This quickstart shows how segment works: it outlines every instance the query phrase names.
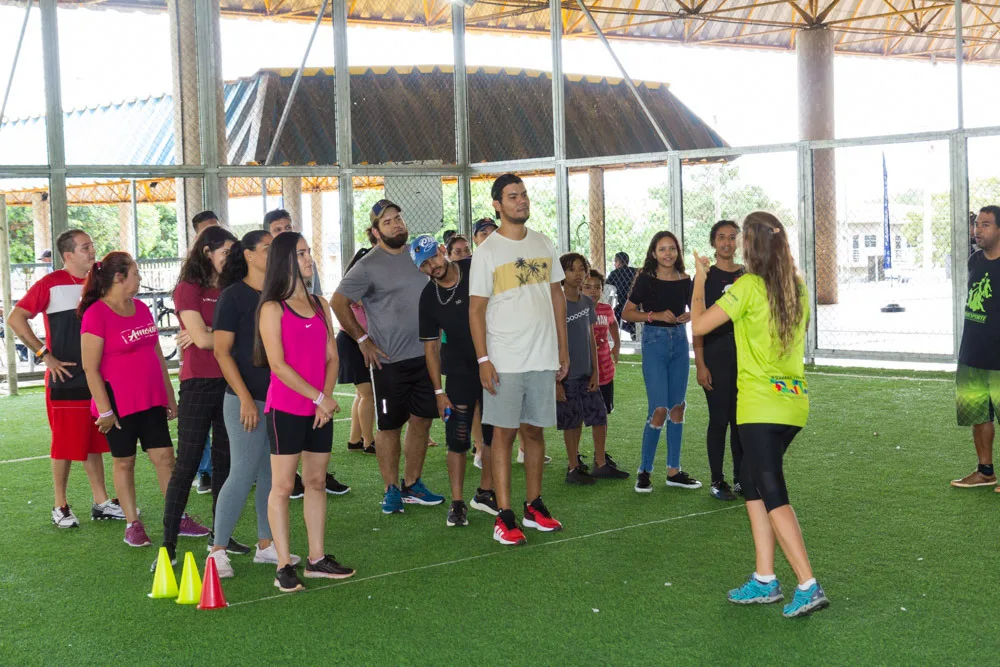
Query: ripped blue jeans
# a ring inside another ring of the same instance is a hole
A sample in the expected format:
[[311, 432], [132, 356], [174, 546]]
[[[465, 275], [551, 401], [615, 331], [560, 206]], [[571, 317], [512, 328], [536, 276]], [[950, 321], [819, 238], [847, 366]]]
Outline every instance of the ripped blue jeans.
[[[690, 364], [688, 341], [685, 326], [666, 327], [644, 326], [642, 338], [642, 369], [648, 403], [648, 415], [643, 434], [640, 471], [652, 472], [657, 448], [661, 433], [666, 430], [667, 446], [667, 468], [679, 468], [683, 428], [683, 418], [676, 422], [670, 419], [670, 409], [684, 405], [689, 376]], [[665, 427], [656, 427], [649, 425], [656, 408], [664, 408], [667, 412]]]

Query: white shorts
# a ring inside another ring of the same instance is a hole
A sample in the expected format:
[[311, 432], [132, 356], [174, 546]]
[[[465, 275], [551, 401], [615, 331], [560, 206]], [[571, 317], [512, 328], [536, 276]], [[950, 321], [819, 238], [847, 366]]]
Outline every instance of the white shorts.
[[498, 373], [499, 383], [496, 395], [483, 391], [482, 423], [497, 427], [515, 429], [524, 424], [545, 428], [556, 425], [555, 375], [557, 371], [531, 371], [520, 373]]

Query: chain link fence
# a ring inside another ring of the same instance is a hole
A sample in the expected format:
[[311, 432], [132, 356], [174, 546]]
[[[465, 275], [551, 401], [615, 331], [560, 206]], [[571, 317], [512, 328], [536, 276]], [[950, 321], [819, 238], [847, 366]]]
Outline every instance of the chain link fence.
[[953, 299], [951, 281], [951, 204], [948, 143], [937, 141], [834, 149], [834, 164], [814, 160], [815, 215], [817, 331], [819, 349], [843, 352], [930, 355], [951, 355], [954, 345]]

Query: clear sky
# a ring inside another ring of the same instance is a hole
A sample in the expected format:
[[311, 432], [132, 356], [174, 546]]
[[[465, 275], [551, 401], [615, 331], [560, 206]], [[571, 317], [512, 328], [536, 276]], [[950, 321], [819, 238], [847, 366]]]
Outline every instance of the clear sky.
[[[675, 94], [734, 146], [793, 141], [798, 138], [795, 54], [789, 53], [615, 41], [611, 42], [632, 77], [667, 82]], [[67, 109], [171, 92], [168, 19], [165, 13], [127, 13], [80, 9], [59, 10], [63, 103]], [[957, 125], [954, 64], [838, 56], [835, 60], [836, 136], [849, 137], [951, 129]], [[227, 80], [251, 74], [263, 67], [294, 67], [299, 65], [311, 25], [224, 18], [222, 23], [223, 75]], [[348, 30], [349, 61], [352, 65], [447, 64], [454, 62], [449, 30], [406, 30], [358, 27]], [[551, 69], [551, 46], [548, 39], [473, 33], [467, 37], [468, 64]], [[6, 116], [34, 115], [44, 110], [39, 12], [34, 9]], [[947, 146], [941, 144], [931, 153], [925, 145], [888, 149], [887, 158], [895, 183], [946, 189], [948, 172]], [[966, 126], [1000, 124], [1000, 67], [965, 66]], [[599, 41], [591, 39], [569, 39], [564, 42], [564, 67], [567, 72], [618, 76], [618, 71]], [[793, 157], [743, 159], [744, 178], [756, 178], [783, 199], [795, 193]], [[5, 85], [24, 9], [0, 6], [0, 86]], [[871, 173], [881, 177], [880, 150], [851, 150], [863, 166], [838, 167], [838, 178], [871, 180]], [[319, 31], [308, 65], [333, 66], [332, 32], [328, 24]], [[973, 173], [996, 170], [993, 150], [973, 150]]]

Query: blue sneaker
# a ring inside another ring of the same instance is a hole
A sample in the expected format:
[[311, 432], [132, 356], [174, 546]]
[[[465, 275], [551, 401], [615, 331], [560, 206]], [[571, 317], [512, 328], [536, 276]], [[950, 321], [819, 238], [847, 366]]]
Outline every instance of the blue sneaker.
[[783, 613], [785, 617], [791, 618], [808, 615], [814, 612], [828, 607], [830, 603], [823, 590], [817, 582], [808, 589], [804, 591], [796, 587], [794, 596], [792, 602], [784, 606]]
[[404, 513], [404, 509], [403, 502], [399, 488], [394, 485], [390, 485], [386, 491], [381, 506], [384, 514], [400, 513]]
[[405, 486], [401, 479], [401, 488], [402, 502], [430, 506], [438, 505], [444, 502], [444, 497], [433, 493], [423, 484], [422, 479], [418, 478], [410, 487]]
[[736, 604], [768, 604], [781, 601], [783, 596], [779, 583], [776, 579], [768, 583], [759, 582], [752, 574], [746, 583], [739, 588], [728, 591], [727, 597], [730, 602]]

